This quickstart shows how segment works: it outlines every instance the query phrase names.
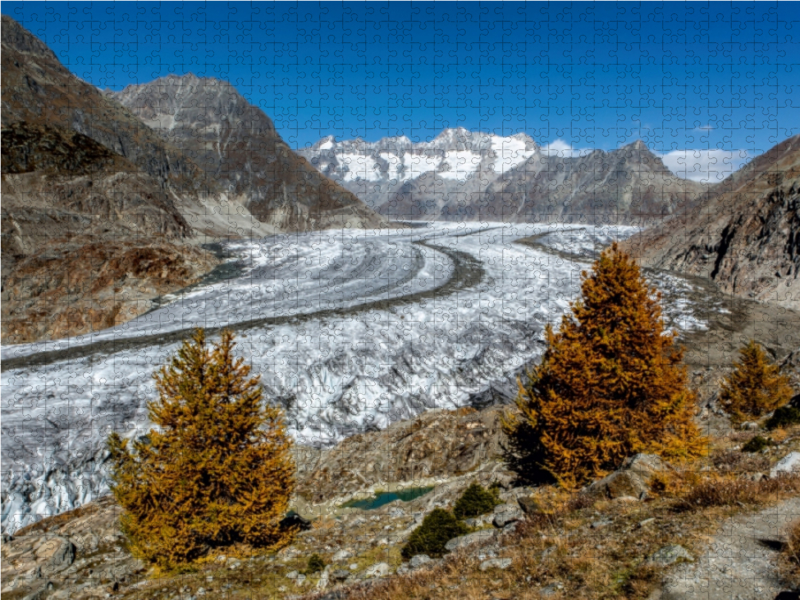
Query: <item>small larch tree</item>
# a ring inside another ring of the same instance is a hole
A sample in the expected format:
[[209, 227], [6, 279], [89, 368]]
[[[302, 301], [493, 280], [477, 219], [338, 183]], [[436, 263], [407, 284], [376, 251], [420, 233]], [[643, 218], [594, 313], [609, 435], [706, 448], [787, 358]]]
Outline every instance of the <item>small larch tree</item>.
[[720, 398], [736, 422], [757, 418], [788, 403], [793, 394], [789, 378], [780, 372], [780, 366], [774, 363], [760, 345], [753, 340], [739, 350], [739, 359], [734, 365], [733, 371], [722, 382]]
[[185, 341], [171, 361], [154, 375], [159, 398], [148, 404], [148, 414], [155, 428], [131, 445], [114, 432], [108, 441], [112, 464], [112, 492], [124, 510], [120, 523], [135, 556], [167, 569], [191, 562], [216, 548], [229, 547], [228, 553], [259, 547], [276, 547], [288, 541], [292, 532], [281, 526], [294, 485], [294, 467], [281, 409], [263, 404], [259, 377], [249, 377], [250, 367], [234, 355], [234, 334], [224, 331], [219, 344], [209, 348], [203, 330], [197, 330], [190, 340]]
[[558, 334], [548, 325], [545, 334], [547, 348], [540, 365], [529, 373], [526, 381], [520, 380], [516, 404], [519, 410], [504, 421], [509, 436], [508, 455], [510, 464], [523, 481], [538, 482], [555, 479], [567, 488], [573, 488], [618, 468], [625, 458], [640, 452], [653, 452], [666, 457], [677, 458], [702, 454], [705, 441], [693, 419], [696, 409], [696, 396], [686, 385], [686, 370], [682, 363], [683, 349], [675, 345], [675, 332], [665, 331], [660, 304], [660, 294], [646, 283], [636, 262], [615, 243], [594, 264], [591, 273], [582, 272], [581, 298], [571, 305], [571, 312], [564, 316]]

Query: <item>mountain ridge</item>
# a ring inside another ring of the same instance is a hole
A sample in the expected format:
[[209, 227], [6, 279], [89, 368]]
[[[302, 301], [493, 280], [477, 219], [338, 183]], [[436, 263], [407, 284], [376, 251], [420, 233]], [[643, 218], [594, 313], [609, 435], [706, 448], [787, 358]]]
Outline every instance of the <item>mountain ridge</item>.
[[709, 186], [681, 179], [670, 172], [659, 157], [650, 151], [641, 139], [609, 152], [597, 150], [578, 156], [562, 156], [556, 151], [541, 147], [528, 134], [518, 133], [507, 137], [458, 127], [443, 130], [430, 141], [414, 143], [404, 136], [367, 142], [360, 138], [338, 142], [330, 135], [298, 151], [323, 173], [344, 185], [377, 211], [393, 218], [462, 220], [555, 221], [598, 223], [641, 224], [670, 215], [679, 207], [690, 203]]
[[[207, 164], [199, 165], [195, 156], [174, 145], [120, 103], [70, 72], [45, 43], [10, 17], [2, 15], [2, 135], [3, 140], [2, 273], [2, 339], [5, 344], [79, 335], [123, 323], [149, 310], [158, 297], [195, 283], [220, 261], [212, 253], [198, 247], [202, 241], [266, 236], [277, 232], [347, 226], [383, 226], [387, 222], [364, 207], [359, 200], [320, 175], [278, 138], [271, 148], [276, 154], [258, 159], [273, 163], [273, 194], [246, 207], [230, 186], [221, 185]], [[242, 99], [242, 107], [264, 135], [277, 135], [268, 117]], [[218, 83], [224, 97], [242, 98], [229, 83]], [[248, 174], [233, 170], [226, 175], [234, 179]], [[291, 166], [305, 164], [303, 175]], [[337, 196], [348, 196], [348, 202], [336, 202]]]
[[357, 197], [326, 178], [290, 149], [277, 132], [271, 119], [259, 108], [249, 103], [230, 83], [214, 78], [203, 78], [188, 74], [183, 76], [169, 75], [144, 84], [131, 85], [110, 95], [139, 118], [165, 140], [187, 154], [237, 202], [257, 218], [281, 231], [302, 231], [335, 227], [379, 227], [388, 225], [385, 219], [366, 208]]
[[796, 135], [775, 146], [709, 190], [691, 206], [687, 207], [673, 218], [626, 241], [623, 245], [646, 265], [709, 278], [728, 293], [774, 303], [791, 308], [800, 308], [800, 223], [800, 135]]

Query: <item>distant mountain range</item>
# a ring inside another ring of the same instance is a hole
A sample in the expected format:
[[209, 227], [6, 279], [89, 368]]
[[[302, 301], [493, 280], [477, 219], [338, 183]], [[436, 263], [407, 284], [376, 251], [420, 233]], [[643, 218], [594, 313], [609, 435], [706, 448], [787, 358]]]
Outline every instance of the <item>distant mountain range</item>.
[[323, 173], [349, 189], [376, 211], [395, 219], [489, 220], [511, 222], [549, 221], [593, 223], [646, 224], [674, 213], [679, 207], [688, 205], [708, 187], [702, 184], [678, 178], [640, 141], [611, 152], [596, 151], [584, 156], [561, 156], [544, 150], [529, 136], [522, 134], [505, 137], [458, 128], [445, 130], [430, 142], [412, 143], [407, 137], [385, 138], [371, 144], [360, 139], [337, 142], [330, 136], [299, 152]]
[[459, 129], [446, 129], [430, 142], [412, 143], [407, 137], [385, 138], [371, 144], [360, 139], [338, 142], [330, 136], [299, 152], [323, 173], [357, 194], [369, 207], [394, 219], [482, 220], [512, 222], [550, 222], [639, 225], [646, 229], [626, 243], [628, 248], [647, 265], [712, 278], [726, 292], [800, 309], [800, 135], [786, 140], [717, 184], [704, 184], [676, 177], [641, 140], [607, 153], [599, 150], [580, 156], [562, 156], [545, 150], [525, 134], [505, 137]]

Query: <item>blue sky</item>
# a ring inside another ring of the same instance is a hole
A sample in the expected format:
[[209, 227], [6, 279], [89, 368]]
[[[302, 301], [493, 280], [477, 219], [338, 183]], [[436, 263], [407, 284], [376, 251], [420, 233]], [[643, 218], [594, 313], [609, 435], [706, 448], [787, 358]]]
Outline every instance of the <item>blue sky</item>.
[[711, 169], [721, 175], [800, 130], [800, 4], [791, 2], [639, 3], [331, 3], [3, 2], [1, 9], [47, 42], [70, 70], [98, 87], [117, 89], [172, 73], [229, 79], [242, 94], [272, 117], [281, 135], [294, 147], [309, 145], [325, 135], [372, 140], [391, 135], [407, 135], [416, 141], [434, 138], [443, 128], [459, 126], [506, 135], [523, 131], [555, 152], [574, 153], [593, 148], [611, 150], [641, 137], [672, 169], [697, 179]]

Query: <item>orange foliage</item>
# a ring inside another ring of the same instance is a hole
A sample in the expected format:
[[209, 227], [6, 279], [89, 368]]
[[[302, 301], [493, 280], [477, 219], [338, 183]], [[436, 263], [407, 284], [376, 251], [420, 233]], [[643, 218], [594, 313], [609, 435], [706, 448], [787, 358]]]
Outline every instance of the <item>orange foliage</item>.
[[233, 356], [233, 333], [224, 331], [219, 345], [208, 348], [203, 330], [197, 330], [191, 340], [185, 341], [169, 365], [161, 368], [155, 375], [159, 399], [148, 404], [149, 417], [156, 426], [145, 438], [133, 442], [131, 451], [116, 432], [109, 437], [114, 495], [125, 511], [121, 523], [135, 555], [164, 568], [171, 568], [195, 560], [215, 548], [234, 545], [241, 547], [274, 547], [286, 542], [291, 533], [280, 527], [279, 522], [285, 516], [294, 484], [294, 468], [281, 410], [272, 406], [262, 406], [262, 392], [258, 377], [248, 377], [251, 368]]
[[686, 387], [686, 371], [682, 363], [683, 349], [674, 345], [675, 333], [664, 331], [658, 292], [647, 285], [636, 262], [615, 244], [595, 262], [591, 274], [582, 273], [582, 297], [573, 304], [571, 314], [564, 315], [558, 334], [548, 326], [546, 330], [547, 349], [540, 365], [531, 372], [526, 383], [520, 381], [517, 405], [521, 414], [510, 418], [505, 425], [510, 437], [510, 463], [523, 479], [531, 480], [552, 477], [569, 489], [602, 476], [619, 466], [625, 458], [639, 452], [653, 452], [669, 458], [679, 458], [702, 454], [705, 442], [693, 420], [696, 395]]
[[734, 371], [723, 381], [720, 399], [730, 412], [736, 422], [759, 417], [787, 403], [793, 394], [788, 377], [780, 373], [780, 367], [771, 361], [764, 350], [752, 339], [748, 344], [739, 351], [740, 357], [734, 367]]

